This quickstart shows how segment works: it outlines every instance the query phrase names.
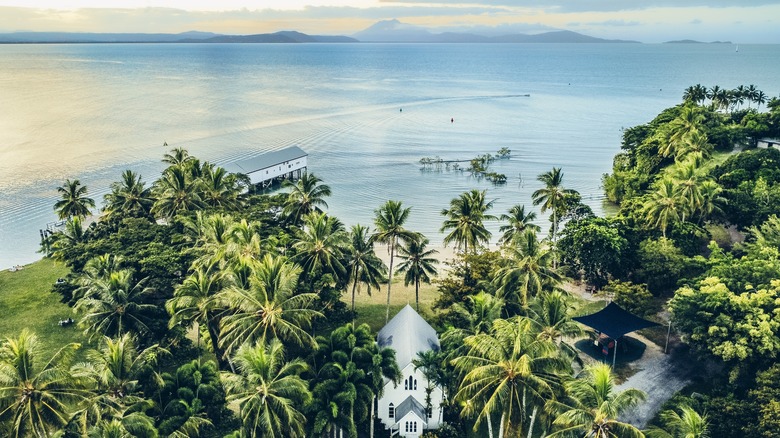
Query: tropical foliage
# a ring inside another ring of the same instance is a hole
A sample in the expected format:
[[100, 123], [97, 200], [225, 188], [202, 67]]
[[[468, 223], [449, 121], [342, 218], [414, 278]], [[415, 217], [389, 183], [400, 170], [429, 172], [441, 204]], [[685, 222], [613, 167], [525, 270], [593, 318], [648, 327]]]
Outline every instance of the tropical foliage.
[[[73, 317], [92, 344], [81, 354], [74, 344], [51, 352], [43, 363], [35, 336], [23, 331], [0, 346], [0, 433], [4, 436], [373, 436], [378, 421], [375, 400], [402, 377], [393, 350], [375, 343], [382, 312], [390, 319], [392, 275], [400, 271], [407, 287], [414, 285], [419, 312], [438, 330], [442, 348], [417, 354], [412, 367], [428, 381], [421, 389], [426, 414], [441, 413], [438, 436], [643, 436], [637, 428], [619, 420], [644, 397], [634, 390], [617, 391], [610, 367], [589, 365], [579, 348], [583, 332], [570, 316], [586, 312], [581, 301], [563, 290], [576, 291], [579, 280], [604, 291], [623, 307], [653, 319], [660, 307], [672, 314], [669, 362], [706, 360], [714, 366], [701, 368], [696, 397], [676, 395], [646, 434], [660, 436], [774, 436], [778, 427], [780, 321], [780, 225], [775, 210], [780, 201], [780, 156], [775, 149], [752, 150], [758, 138], [780, 135], [780, 103], [747, 86], [730, 90], [695, 86], [686, 91], [684, 104], [663, 111], [651, 123], [624, 130], [622, 147], [603, 183], [608, 199], [620, 204], [615, 217], [597, 218], [576, 191], [565, 188], [562, 168], [539, 174], [532, 202], [552, 222], [548, 235], [540, 237], [536, 214], [519, 203], [497, 218], [491, 215], [490, 190], [471, 189], [442, 206], [441, 236], [428, 238], [406, 228], [411, 209], [394, 200], [377, 206], [372, 229], [357, 224], [348, 229], [326, 209], [331, 189], [312, 173], [286, 183], [278, 194], [256, 194], [243, 175], [231, 174], [176, 147], [162, 159], [167, 168], [147, 185], [134, 171], [124, 171], [104, 199], [104, 216], [88, 226], [83, 217], [94, 207], [79, 181], [66, 181], [59, 192], [58, 212], [66, 223], [42, 242], [45, 253], [65, 264], [70, 272], [53, 287], [74, 310]], [[387, 280], [387, 305], [356, 304], [357, 293], [376, 291]], [[454, 258], [441, 265], [435, 241], [456, 247]], [[389, 257], [387, 268], [375, 252], [375, 243], [385, 244]], [[482, 156], [471, 164], [481, 174], [492, 157]], [[435, 296], [424, 296], [420, 283], [432, 282]], [[689, 342], [693, 356], [676, 347]], [[631, 373], [631, 368], [618, 365], [617, 373]], [[736, 144], [746, 150], [727, 155]]]

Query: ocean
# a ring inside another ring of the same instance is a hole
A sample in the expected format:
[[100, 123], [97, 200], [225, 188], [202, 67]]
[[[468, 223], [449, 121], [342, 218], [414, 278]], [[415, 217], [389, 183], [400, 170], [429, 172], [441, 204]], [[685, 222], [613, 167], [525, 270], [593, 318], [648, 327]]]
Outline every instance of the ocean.
[[[441, 245], [441, 212], [456, 195], [473, 188], [484, 189], [495, 202], [492, 214], [500, 215], [517, 203], [531, 207], [531, 193], [541, 186], [535, 176], [559, 166], [564, 170], [564, 186], [577, 190], [598, 215], [605, 212], [600, 176], [611, 169], [612, 157], [619, 151], [622, 129], [649, 121], [663, 109], [679, 103], [685, 87], [698, 83], [729, 88], [752, 83], [771, 97], [780, 94], [776, 60], [780, 58], [780, 45], [742, 45], [737, 53], [730, 44], [90, 44], [62, 45], [0, 45], [0, 269], [38, 259], [39, 230], [57, 219], [52, 208], [58, 197], [56, 189], [67, 178], [81, 180], [98, 203], [124, 169], [136, 170], [150, 183], [164, 167], [160, 160], [170, 147], [183, 147], [201, 159], [220, 164], [296, 144], [309, 153], [309, 169], [333, 189], [328, 210], [347, 224], [372, 224], [374, 210], [390, 198], [412, 207], [408, 228], [424, 233], [436, 245]], [[417, 162], [422, 158], [467, 159], [504, 148], [512, 149], [511, 159], [496, 161], [490, 168], [509, 177], [500, 187], [458, 171], [425, 171]], [[497, 238], [498, 222], [489, 225]], [[550, 225], [543, 217], [539, 222], [546, 230]]]

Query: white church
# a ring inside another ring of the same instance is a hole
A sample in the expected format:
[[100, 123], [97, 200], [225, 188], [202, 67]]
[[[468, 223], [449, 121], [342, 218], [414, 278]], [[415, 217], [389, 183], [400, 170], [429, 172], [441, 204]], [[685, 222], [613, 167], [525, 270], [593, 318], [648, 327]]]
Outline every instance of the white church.
[[421, 370], [415, 371], [412, 361], [417, 358], [418, 353], [432, 350], [438, 351], [440, 346], [436, 331], [408, 304], [379, 331], [377, 341], [380, 347], [387, 347], [395, 350], [396, 358], [403, 380], [397, 385], [392, 381], [386, 381], [383, 395], [378, 401], [378, 416], [387, 429], [391, 431], [391, 436], [420, 437], [426, 429], [437, 429], [442, 421], [441, 408], [443, 393], [441, 387], [434, 387], [431, 396], [432, 411], [426, 415], [426, 390], [427, 382]]

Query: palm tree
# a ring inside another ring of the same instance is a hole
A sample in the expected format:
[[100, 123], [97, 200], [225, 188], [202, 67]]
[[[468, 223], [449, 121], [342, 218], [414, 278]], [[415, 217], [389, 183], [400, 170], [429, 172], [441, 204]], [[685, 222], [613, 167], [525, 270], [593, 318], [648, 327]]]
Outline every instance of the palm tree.
[[191, 327], [193, 323], [198, 323], [197, 336], [197, 345], [200, 349], [200, 340], [201, 326], [207, 329], [212, 349], [220, 364], [224, 366], [224, 353], [219, 346], [219, 329], [221, 308], [216, 296], [223, 288], [223, 281], [224, 273], [218, 270], [215, 264], [197, 267], [175, 290], [173, 298], [167, 301], [165, 305], [166, 309], [171, 316], [169, 323], [170, 329], [179, 324], [185, 327]]
[[696, 84], [696, 85], [688, 87], [685, 91], [683, 95], [683, 100], [697, 104], [702, 103], [707, 97], [707, 92], [706, 88], [700, 84]]
[[190, 155], [186, 149], [178, 147], [173, 149], [168, 153], [164, 154], [162, 162], [177, 167], [183, 167], [196, 160], [196, 158]]
[[721, 94], [723, 90], [717, 85], [714, 86], [707, 90], [707, 95], [705, 96], [711, 100], [712, 106], [712, 107], [716, 109], [719, 108], [719, 104], [718, 99]]
[[440, 262], [432, 256], [439, 252], [433, 249], [427, 250], [426, 247], [430, 240], [421, 236], [416, 239], [407, 240], [405, 245], [398, 246], [398, 255], [402, 262], [398, 267], [398, 273], [405, 273], [404, 282], [405, 286], [415, 284], [415, 296], [417, 309], [419, 312], [419, 290], [420, 282], [431, 284], [431, 276], [436, 276], [438, 273], [435, 266]]
[[[366, 371], [366, 378], [371, 389], [374, 395], [374, 399], [381, 398], [383, 394], [385, 383], [392, 380], [396, 385], [401, 381], [402, 375], [395, 358], [395, 352], [392, 348], [386, 347], [380, 347], [377, 343], [373, 342], [365, 346], [360, 356], [354, 360]], [[374, 437], [374, 420], [376, 417], [375, 404], [373, 399], [371, 403], [370, 422], [370, 437]]]
[[650, 438], [709, 438], [709, 423], [706, 415], [699, 414], [696, 410], [689, 406], [683, 404], [679, 406], [679, 412], [675, 410], [665, 410], [660, 415], [664, 428], [653, 427], [645, 432], [645, 435]]
[[759, 91], [755, 85], [752, 84], [747, 87], [745, 92], [746, 94], [746, 99], [748, 100], [749, 104], [749, 109], [750, 107], [750, 103], [758, 101], [757, 100], [757, 98]]
[[445, 354], [439, 350], [429, 350], [427, 351], [418, 352], [417, 357], [411, 361], [415, 371], [421, 370], [426, 381], [425, 394], [425, 414], [430, 418], [432, 415], [433, 405], [432, 394], [437, 385], [443, 388], [445, 385], [444, 368]]
[[757, 104], [757, 106], [760, 110], [760, 106], [768, 102], [768, 96], [763, 92], [764, 91], [758, 90], [756, 94], [755, 101]]
[[151, 332], [147, 324], [150, 319], [151, 314], [157, 310], [157, 305], [142, 303], [145, 296], [152, 293], [153, 289], [145, 286], [148, 277], [133, 284], [133, 272], [126, 269], [109, 273], [103, 278], [96, 279], [93, 284], [87, 286], [90, 293], [79, 299], [75, 304], [74, 311], [85, 314], [78, 323], [90, 337], [99, 334], [109, 336], [119, 336], [130, 331], [143, 335]]
[[750, 93], [744, 85], [740, 85], [735, 89], [731, 91], [733, 99], [733, 103], [735, 107], [737, 107], [742, 104], [743, 104], [745, 100], [751, 101]]
[[235, 175], [231, 174], [221, 167], [215, 166], [209, 163], [204, 163], [202, 174], [200, 178], [200, 196], [203, 202], [208, 206], [222, 208], [230, 210], [235, 209], [238, 205], [238, 196], [241, 192], [243, 188], [236, 179]]
[[712, 146], [709, 142], [707, 135], [702, 131], [697, 130], [692, 132], [683, 138], [682, 142], [677, 149], [675, 159], [679, 162], [682, 158], [686, 158], [692, 154], [697, 153], [702, 155], [704, 157], [709, 157], [712, 152]]
[[86, 241], [88, 236], [88, 230], [84, 227], [82, 219], [77, 216], [73, 216], [66, 221], [64, 230], [52, 234], [49, 241], [49, 252], [51, 257], [55, 260], [66, 262], [70, 261], [69, 252], [78, 244]]
[[450, 308], [453, 314], [458, 316], [464, 323], [458, 328], [452, 328], [446, 331], [442, 335], [442, 342], [460, 346], [454, 350], [460, 353], [463, 348], [466, 348], [462, 341], [466, 337], [482, 333], [488, 333], [492, 327], [494, 321], [500, 318], [504, 308], [504, 300], [484, 292], [481, 292], [475, 295], [468, 295], [465, 299], [465, 303], [454, 303]]
[[509, 209], [508, 214], [502, 214], [499, 218], [503, 221], [508, 221], [508, 225], [502, 225], [498, 230], [503, 233], [499, 241], [502, 244], [508, 244], [522, 234], [526, 229], [530, 229], [534, 231], [538, 232], [542, 229], [532, 222], [537, 218], [536, 213], [531, 211], [526, 213], [524, 205], [517, 204]]
[[349, 244], [346, 248], [346, 266], [349, 282], [352, 282], [352, 312], [355, 313], [355, 300], [356, 292], [359, 292], [359, 283], [366, 284], [367, 292], [370, 296], [372, 288], [380, 289], [379, 281], [383, 279], [387, 272], [387, 267], [376, 255], [374, 251], [374, 245], [370, 238], [370, 229], [359, 224], [355, 224], [351, 229], [349, 236]]
[[333, 355], [335, 360], [324, 364], [320, 369], [316, 378], [318, 382], [313, 390], [314, 400], [312, 407], [315, 414], [313, 432], [319, 434], [330, 430], [335, 438], [337, 432], [345, 432], [351, 438], [357, 438], [357, 431], [356, 424], [358, 419], [365, 421], [368, 416], [368, 407], [371, 403], [373, 398], [373, 392], [367, 383], [365, 370], [360, 367], [346, 355]]
[[699, 187], [699, 190], [701, 198], [699, 223], [704, 220], [707, 220], [724, 212], [720, 207], [726, 203], [726, 198], [721, 196], [723, 189], [716, 181], [709, 179], [702, 182]]
[[148, 376], [151, 367], [155, 365], [158, 353], [162, 350], [155, 345], [140, 351], [136, 347], [136, 340], [132, 335], [126, 333], [120, 337], [115, 339], [104, 337], [101, 342], [98, 350], [91, 350], [87, 352], [87, 361], [76, 365], [71, 369], [74, 376], [87, 379], [93, 384], [92, 395], [78, 416], [82, 431], [87, 431], [89, 423], [96, 423], [105, 416], [120, 417], [125, 409], [144, 402], [136, 394], [140, 393], [139, 381]]
[[155, 191], [157, 194], [157, 200], [152, 208], [152, 212], [158, 217], [169, 219], [175, 216], [180, 212], [193, 211], [200, 209], [203, 204], [197, 192], [197, 187], [195, 182], [188, 175], [186, 170], [180, 167], [174, 166], [167, 169], [156, 183]]
[[373, 436], [374, 397], [380, 397], [387, 381], [400, 382], [401, 373], [395, 360], [395, 351], [390, 348], [380, 347], [375, 343], [375, 336], [367, 323], [357, 326], [352, 322], [335, 329], [327, 336], [318, 336], [317, 341], [319, 348], [313, 355], [313, 363], [320, 364], [322, 369], [333, 363], [339, 364], [338, 370], [343, 370], [352, 363], [363, 372], [360, 378], [355, 379], [353, 374], [350, 375], [356, 391], [352, 412], [355, 423], [359, 424], [369, 421]]
[[467, 417], [476, 416], [475, 432], [485, 420], [491, 425], [493, 415], [501, 415], [499, 435], [518, 436], [525, 431], [531, 436], [534, 419], [538, 410], [548, 400], [553, 398], [559, 385], [560, 375], [567, 370], [566, 362], [559, 357], [556, 345], [548, 340], [540, 339], [531, 321], [522, 317], [515, 317], [509, 320], [499, 319], [494, 322], [490, 333], [473, 335], [464, 339], [464, 343], [470, 350], [465, 355], [455, 358], [452, 362], [458, 371], [465, 374], [455, 399], [464, 403], [461, 415]]
[[152, 437], [157, 436], [158, 431], [154, 428], [154, 420], [143, 412], [133, 411], [129, 408], [120, 413], [119, 415], [109, 419], [103, 419], [99, 421], [93, 426], [89, 430], [85, 436], [88, 438], [130, 438], [140, 436], [148, 436]]
[[682, 109], [679, 115], [669, 123], [671, 129], [669, 137], [659, 148], [659, 154], [663, 157], [675, 156], [680, 157], [689, 137], [694, 133], [699, 131], [705, 119], [699, 108], [694, 105], [685, 105]]
[[104, 280], [109, 277], [111, 273], [120, 271], [124, 262], [124, 257], [107, 253], [99, 256], [94, 257], [86, 263], [78, 280], [79, 287], [74, 292], [73, 296], [75, 301], [83, 297], [98, 294], [97, 286], [101, 280]]
[[74, 180], [66, 179], [65, 183], [56, 189], [61, 196], [61, 199], [55, 203], [54, 207], [60, 219], [67, 219], [73, 217], [83, 218], [91, 214], [90, 208], [95, 208], [95, 204], [92, 198], [86, 197], [87, 191], [87, 187], [82, 185], [78, 179]]
[[47, 362], [40, 362], [41, 347], [36, 336], [24, 328], [15, 338], [7, 338], [0, 347], [0, 421], [9, 425], [8, 436], [18, 438], [33, 436], [42, 437], [51, 436], [55, 430], [65, 426], [70, 418], [69, 407], [84, 400], [88, 395], [84, 383], [69, 372], [67, 368], [79, 346], [76, 342], [68, 344], [55, 353]]
[[306, 215], [315, 211], [320, 211], [320, 207], [327, 207], [328, 205], [324, 199], [332, 194], [329, 185], [321, 184], [322, 180], [314, 175], [304, 172], [300, 179], [296, 182], [292, 182], [286, 179], [283, 183], [283, 187], [289, 187], [290, 191], [284, 205], [284, 212], [292, 223], [297, 224]]
[[105, 206], [104, 209], [108, 217], [129, 215], [134, 216], [145, 216], [149, 214], [154, 203], [154, 199], [151, 194], [151, 190], [145, 187], [140, 175], [130, 170], [125, 170], [122, 174], [121, 181], [112, 183], [111, 186], [111, 193], [104, 195]]
[[262, 341], [252, 345], [246, 343], [240, 347], [233, 359], [238, 373], [223, 372], [223, 379], [226, 389], [228, 402], [238, 402], [242, 423], [242, 436], [254, 438], [259, 437], [285, 437], [296, 438], [305, 436], [304, 427], [307, 418], [301, 413], [303, 406], [312, 399], [307, 382], [299, 376], [309, 368], [301, 359], [285, 360], [283, 344], [277, 339], [272, 339], [267, 344]]
[[240, 221], [232, 223], [228, 230], [228, 241], [225, 248], [228, 259], [234, 259], [255, 260], [259, 258], [262, 252], [262, 244], [261, 237], [262, 223], [255, 221], [248, 221], [242, 218]]
[[535, 234], [532, 230], [526, 230], [520, 239], [516, 241], [514, 245], [507, 248], [509, 264], [498, 269], [495, 273], [493, 281], [497, 288], [497, 296], [508, 302], [519, 304], [523, 308], [527, 308], [529, 297], [534, 296], [545, 290], [551, 289], [560, 282], [561, 277], [552, 267], [552, 252], [542, 247]]
[[402, 241], [412, 239], [416, 237], [416, 233], [406, 230], [403, 226], [408, 218], [411, 208], [403, 208], [400, 201], [389, 200], [378, 209], [374, 211], [375, 215], [374, 223], [376, 227], [376, 231], [372, 236], [372, 241], [387, 244], [390, 255], [387, 298], [386, 322], [389, 321], [390, 298], [393, 273], [393, 266], [395, 251], [398, 244]]
[[529, 311], [529, 317], [537, 327], [541, 338], [557, 343], [565, 354], [569, 357], [579, 361], [578, 355], [574, 347], [564, 341], [563, 337], [574, 338], [581, 336], [584, 332], [580, 325], [571, 319], [570, 314], [574, 307], [567, 296], [562, 291], [552, 291], [538, 295], [531, 303]]
[[614, 376], [609, 365], [603, 364], [594, 364], [586, 367], [582, 372], [580, 378], [572, 380], [565, 385], [570, 398], [567, 402], [556, 404], [561, 413], [554, 421], [554, 425], [559, 426], [559, 430], [549, 435], [550, 438], [565, 437], [586, 437], [600, 438], [629, 437], [640, 438], [645, 435], [632, 425], [616, 420], [622, 413], [644, 401], [645, 397], [644, 393], [633, 388], [618, 392], [614, 392]]
[[675, 192], [680, 202], [681, 218], [682, 222], [685, 222], [687, 216], [691, 216], [701, 207], [703, 200], [700, 190], [701, 177], [699, 168], [691, 161], [675, 164], [672, 173], [672, 177], [676, 185]]
[[164, 420], [160, 424], [159, 428], [162, 435], [173, 438], [199, 437], [203, 428], [213, 425], [209, 419], [209, 414], [217, 418], [224, 403], [224, 397], [217, 364], [212, 361], [203, 361], [196, 359], [178, 367], [174, 373], [163, 373], [161, 377], [162, 385], [159, 402]]
[[649, 225], [660, 229], [664, 238], [666, 237], [666, 231], [671, 224], [679, 220], [681, 207], [679, 194], [677, 188], [672, 180], [668, 178], [664, 178], [655, 184], [655, 191], [651, 192], [644, 205], [643, 212]]
[[551, 211], [552, 231], [551, 241], [555, 243], [561, 213], [565, 209], [567, 198], [575, 194], [575, 191], [562, 188], [563, 174], [560, 168], [553, 168], [552, 170], [538, 176], [537, 180], [543, 183], [546, 187], [536, 190], [532, 195], [534, 205], [541, 205], [541, 212], [544, 213], [549, 210]]
[[320, 312], [310, 308], [318, 295], [311, 293], [294, 294], [301, 268], [282, 257], [266, 254], [254, 269], [249, 280], [249, 289], [244, 289], [233, 286], [219, 294], [220, 303], [231, 313], [222, 319], [220, 336], [227, 353], [235, 351], [242, 343], [266, 339], [279, 338], [287, 342], [291, 342], [298, 346], [316, 346], [316, 342], [307, 331], [314, 317], [321, 316]]
[[342, 263], [343, 251], [347, 243], [347, 237], [343, 225], [337, 218], [330, 216], [323, 212], [313, 212], [303, 217], [304, 228], [299, 237], [293, 245], [297, 253], [295, 259], [308, 275], [318, 275], [318, 273], [331, 273], [342, 279], [346, 273], [346, 269]]
[[464, 253], [468, 253], [470, 249], [475, 252], [480, 243], [489, 243], [491, 234], [484, 226], [483, 221], [497, 219], [485, 213], [492, 207], [493, 201], [485, 201], [486, 192], [474, 189], [451, 200], [449, 209], [443, 209], [441, 214], [447, 217], [442, 226], [440, 231], [452, 230], [444, 238], [444, 244], [447, 245], [454, 242], [458, 250], [462, 248]]

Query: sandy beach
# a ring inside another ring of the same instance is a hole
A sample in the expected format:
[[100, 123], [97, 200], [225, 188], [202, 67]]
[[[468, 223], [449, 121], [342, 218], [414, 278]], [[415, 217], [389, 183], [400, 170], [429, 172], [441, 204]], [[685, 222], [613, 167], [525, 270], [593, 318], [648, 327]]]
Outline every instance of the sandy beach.
[[[442, 245], [436, 246], [429, 246], [428, 249], [436, 250], [435, 258], [439, 260], [439, 264], [437, 268], [440, 277], [450, 268], [446, 263], [456, 258], [456, 250], [453, 246], [446, 247]], [[389, 267], [390, 255], [387, 244], [375, 244], [375, 254]], [[394, 271], [396, 271], [397, 266], [403, 261], [398, 258], [397, 251], [394, 260]]]

